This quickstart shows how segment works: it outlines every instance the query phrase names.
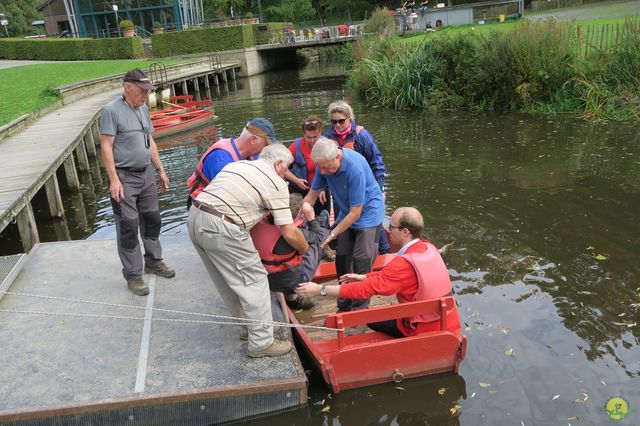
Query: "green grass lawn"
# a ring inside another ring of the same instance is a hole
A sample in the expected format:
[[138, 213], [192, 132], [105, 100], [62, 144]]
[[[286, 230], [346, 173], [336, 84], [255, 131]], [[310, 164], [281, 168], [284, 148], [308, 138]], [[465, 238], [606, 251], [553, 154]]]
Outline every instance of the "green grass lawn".
[[[595, 12], [586, 6], [580, 8], [564, 9], [560, 9], [532, 14], [527, 14], [526, 17], [539, 16], [556, 12], [569, 15], [571, 10], [585, 9], [586, 13], [576, 13], [576, 17], [575, 21], [583, 25], [595, 24], [600, 25], [622, 25], [627, 17], [634, 17], [638, 18], [638, 12], [637, 7], [620, 3], [621, 4], [605, 5], [597, 7], [599, 16], [611, 16], [603, 18], [594, 18]], [[458, 26], [443, 27], [434, 32], [422, 33], [417, 35], [405, 37], [398, 37], [397, 39], [410, 43], [415, 42], [419, 42], [434, 34], [447, 33], [453, 33], [471, 31], [476, 31], [484, 34], [488, 34], [492, 31], [508, 32], [513, 30], [517, 24], [517, 21], [508, 21], [503, 23], [492, 22], [482, 25], [477, 24]]]
[[[38, 111], [59, 100], [50, 90], [60, 86], [125, 72], [135, 67], [146, 68], [151, 64], [159, 60], [119, 60], [67, 62], [30, 65], [4, 69], [0, 70], [0, 122], [0, 126], [5, 124], [22, 115]], [[161, 60], [166, 65], [174, 63], [192, 61], [197, 58], [179, 59]]]

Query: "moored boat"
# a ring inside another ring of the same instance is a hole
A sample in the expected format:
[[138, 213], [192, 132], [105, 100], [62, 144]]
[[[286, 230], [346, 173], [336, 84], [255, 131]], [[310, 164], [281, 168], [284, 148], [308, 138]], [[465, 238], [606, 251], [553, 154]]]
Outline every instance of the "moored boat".
[[210, 100], [194, 101], [192, 95], [171, 96], [171, 102], [165, 103], [169, 106], [161, 110], [151, 112], [151, 118], [155, 130], [153, 134], [154, 139], [165, 137], [196, 128], [205, 124], [214, 116], [214, 110]]
[[192, 111], [159, 117], [153, 120], [154, 130], [153, 135], [154, 139], [160, 138], [172, 135], [204, 125], [208, 123], [214, 115], [213, 111], [203, 110], [205, 111]]
[[[316, 307], [310, 310], [295, 312], [288, 310], [289, 319], [293, 324], [310, 325], [324, 325], [335, 330], [321, 330], [299, 327], [294, 328], [300, 341], [334, 393], [353, 388], [393, 381], [399, 382], [407, 378], [447, 372], [457, 372], [466, 352], [466, 337], [457, 335], [447, 330], [447, 312], [456, 308], [454, 297], [449, 296], [436, 299], [397, 304], [392, 296], [374, 296], [371, 300], [371, 307], [363, 310], [336, 313], [335, 299], [316, 297]], [[432, 315], [440, 321], [439, 330], [401, 338], [396, 338], [367, 328], [367, 323], [410, 317], [417, 315]], [[314, 278], [319, 281], [335, 278], [335, 265], [328, 263], [323, 265]], [[395, 255], [384, 255], [377, 258], [374, 269], [383, 268]]]

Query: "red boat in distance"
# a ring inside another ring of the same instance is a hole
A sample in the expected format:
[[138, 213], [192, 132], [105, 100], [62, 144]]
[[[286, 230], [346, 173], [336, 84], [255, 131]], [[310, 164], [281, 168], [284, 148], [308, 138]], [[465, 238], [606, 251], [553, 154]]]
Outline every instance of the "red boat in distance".
[[[457, 372], [466, 352], [466, 336], [459, 337], [447, 330], [447, 311], [456, 307], [454, 297], [449, 297], [398, 304], [394, 296], [373, 296], [368, 309], [336, 313], [336, 299], [316, 297], [316, 307], [305, 311], [293, 311], [287, 307], [289, 321], [294, 324], [329, 327], [336, 330], [295, 327], [295, 331], [300, 341], [334, 393], [338, 393], [344, 390], [392, 381], [399, 382], [409, 378], [447, 372]], [[366, 323], [409, 317], [424, 314], [436, 314], [440, 319], [440, 330], [407, 337], [397, 338], [369, 329]], [[313, 281], [325, 281], [336, 279], [335, 264], [329, 262], [322, 263]], [[374, 264], [374, 270], [378, 270], [388, 263], [395, 255], [379, 255]]]
[[161, 110], [151, 112], [151, 117], [154, 128], [153, 137], [157, 139], [173, 135], [202, 126], [210, 122], [213, 117], [215, 112], [211, 104], [211, 100], [193, 101], [192, 95], [172, 96], [170, 102], [163, 102], [168, 106]]

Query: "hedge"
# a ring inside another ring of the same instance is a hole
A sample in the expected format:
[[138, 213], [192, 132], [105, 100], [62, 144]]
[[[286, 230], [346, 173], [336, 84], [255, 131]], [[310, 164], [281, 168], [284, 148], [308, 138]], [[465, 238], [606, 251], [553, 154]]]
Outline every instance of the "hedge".
[[153, 53], [155, 57], [166, 57], [184, 54], [221, 51], [245, 48], [255, 46], [254, 34], [250, 25], [238, 25], [234, 26], [190, 30], [152, 35], [152, 39]]
[[98, 39], [84, 38], [63, 38], [25, 39], [13, 38], [0, 40], [0, 59], [47, 60], [88, 60], [111, 59], [129, 59], [145, 57], [141, 39], [136, 37], [128, 38], [102, 38]]
[[291, 23], [280, 22], [262, 24], [246, 25], [240, 25], [183, 31], [152, 35], [153, 52], [155, 57], [166, 57], [185, 54], [222, 51], [246, 48], [261, 44], [265, 44], [269, 42], [273, 33], [281, 33], [284, 26], [291, 27]]

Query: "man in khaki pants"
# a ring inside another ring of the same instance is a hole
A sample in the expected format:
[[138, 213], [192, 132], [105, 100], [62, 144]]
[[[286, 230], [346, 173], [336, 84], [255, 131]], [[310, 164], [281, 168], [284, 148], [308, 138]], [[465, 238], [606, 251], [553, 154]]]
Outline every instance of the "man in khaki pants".
[[294, 159], [288, 149], [280, 144], [271, 144], [274, 138], [267, 138], [270, 144], [262, 150], [259, 160], [253, 161], [244, 160], [227, 164], [196, 198], [189, 211], [188, 222], [189, 235], [213, 282], [233, 316], [255, 320], [247, 324], [248, 338], [248, 356], [253, 357], [275, 356], [287, 354], [292, 348], [290, 341], [273, 338], [272, 318], [269, 287], [266, 272], [251, 238], [249, 232], [269, 211], [286, 241], [302, 255], [309, 247], [303, 235], [294, 223], [289, 208], [289, 195], [287, 185], [282, 178]]

